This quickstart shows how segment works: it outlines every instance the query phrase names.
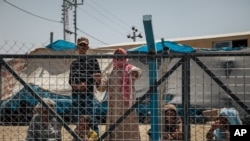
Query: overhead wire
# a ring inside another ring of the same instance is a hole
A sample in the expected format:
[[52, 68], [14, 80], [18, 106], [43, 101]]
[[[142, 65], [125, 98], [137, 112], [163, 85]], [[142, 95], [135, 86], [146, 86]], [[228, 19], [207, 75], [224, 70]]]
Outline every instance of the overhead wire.
[[97, 41], [98, 41], [106, 45], [108, 45], [108, 43], [106, 43], [100, 40], [89, 34], [85, 32], [77, 27], [77, 31], [78, 30], [83, 33], [96, 40]]
[[[98, 10], [92, 6], [88, 3], [86, 2], [88, 6], [96, 11], [104, 17], [108, 19], [109, 19], [109, 21], [114, 23], [116, 25], [123, 28], [123, 29], [128, 30], [126, 29], [131, 29], [131, 26], [127, 24], [125, 23], [127, 22], [125, 22], [113, 14], [103, 7], [98, 4], [98, 3], [93, 0], [89, 0], [92, 2], [97, 6], [99, 6], [97, 7], [101, 9], [104, 10], [100, 12], [100, 10]], [[117, 20], [114, 20], [105, 16], [103, 11], [104, 11], [110, 16], [111, 16]], [[127, 36], [127, 35], [123, 33], [122, 32], [123, 36]], [[116, 22], [118, 21], [121, 23]]]
[[127, 35], [123, 33], [118, 30], [115, 29], [111, 26], [107, 24], [93, 15], [87, 12], [81, 8], [79, 8], [81, 11], [88, 15], [92, 18], [93, 18], [97, 21], [110, 28], [111, 29], [124, 36], [125, 35]]
[[18, 9], [26, 13], [41, 19], [46, 20], [51, 22], [62, 23], [62, 21], [57, 21], [55, 20], [42, 17], [33, 13], [23, 9], [17, 6], [12, 3], [8, 2], [9, 1], [4, 0], [5, 3], [9, 4], [9, 5]]
[[[61, 21], [59, 21], [43, 17], [35, 14], [24, 9], [19, 7], [12, 3], [6, 0], [4, 0], [4, 2], [15, 8], [35, 17], [45, 20], [52, 22], [61, 23], [63, 22]], [[102, 23], [111, 29], [117, 32], [118, 33], [126, 36], [127, 35], [123, 33], [118, 30], [115, 29], [111, 26], [103, 22], [102, 21], [91, 14], [80, 8], [80, 10], [81, 10], [86, 14], [93, 18], [94, 16], [94, 19], [101, 23]], [[108, 43], [106, 43], [100, 40], [86, 32], [77, 27], [77, 31], [78, 30], [83, 33], [89, 36], [99, 42], [103, 44], [108, 45]], [[114, 22], [115, 24], [114, 20], [112, 20], [103, 14], [99, 11], [97, 10], [89, 4], [88, 4], [89, 6], [100, 14], [104, 17]], [[116, 17], [112, 14], [111, 14], [106, 10], [102, 7], [95, 3], [97, 6], [103, 9], [108, 13], [114, 17]], [[125, 28], [123, 27], [123, 29], [127, 29]], [[120, 18], [119, 21], [121, 21]], [[117, 26], [117, 21], [116, 24]], [[121, 23], [123, 23], [122, 21]]]
[[[19, 7], [12, 3], [5, 0], [4, 1], [4, 2], [15, 8], [16, 8], [26, 13], [41, 19], [46, 20], [51, 22], [62, 23], [61, 21], [58, 21], [42, 17], [38, 15], [32, 13]], [[87, 33], [82, 30], [78, 28], [76, 29], [83, 33], [89, 36], [99, 42], [106, 45], [108, 44], [96, 38], [88, 33]]]
[[[130, 27], [126, 25], [126, 28], [123, 23], [123, 27], [120, 23], [116, 22], [120, 20], [115, 20], [111, 18], [110, 18], [107, 16], [102, 13], [104, 12], [102, 12], [99, 10], [98, 10], [86, 2], [87, 5], [101, 15], [107, 19], [111, 22], [112, 22], [116, 25], [124, 29], [126, 31], [129, 27], [130, 29]], [[110, 15], [112, 14], [110, 13], [106, 10], [95, 3], [97, 6], [101, 8], [105, 11]], [[111, 16], [116, 17], [114, 15]], [[116, 19], [118, 19], [117, 17]]]
[[130, 25], [126, 24], [126, 22], [125, 22], [110, 12], [106, 9], [101, 6], [93, 0], [91, 0], [92, 2], [100, 8], [102, 9], [107, 13], [116, 19], [118, 20], [116, 21], [120, 21], [120, 23], [124, 25], [129, 28], [130, 28]]
[[[92, 18], [99, 22], [100, 23], [101, 23], [111, 29], [115, 31], [123, 36], [127, 36], [127, 35], [119, 30], [117, 30], [108, 24], [104, 22], [92, 14], [91, 14], [83, 9], [78, 7], [80, 10], [82, 12], [88, 15]], [[94, 10], [99, 14], [115, 24], [116, 25], [117, 25], [122, 28], [126, 30], [130, 28], [129, 26], [125, 24], [125, 26], [123, 25], [124, 26], [120, 26], [122, 25], [116, 22], [114, 22], [114, 20], [108, 17], [101, 12], [99, 11], [88, 3], [87, 4], [88, 6]], [[112, 16], [116, 18], [117, 19], [119, 20], [116, 20], [122, 22], [120, 23], [125, 23], [123, 22], [118, 18], [106, 10], [102, 7], [96, 4], [99, 7], [104, 10]], [[99, 40], [98, 41], [103, 43], [103, 44], [107, 45], [107, 43], [104, 43], [104, 42], [100, 40], [95, 38], [95, 40]], [[84, 33], [86, 32], [80, 31]], [[93, 37], [94, 39], [94, 36], [90, 36]]]

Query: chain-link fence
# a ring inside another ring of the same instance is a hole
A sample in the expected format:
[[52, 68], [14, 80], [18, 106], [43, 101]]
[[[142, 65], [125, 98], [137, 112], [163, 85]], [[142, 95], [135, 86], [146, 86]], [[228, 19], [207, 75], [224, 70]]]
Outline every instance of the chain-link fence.
[[0, 39], [0, 53], [3, 54], [26, 54], [30, 52], [31, 51], [32, 51], [37, 48], [42, 47], [42, 48], [49, 44], [49, 42], [39, 43], [41, 44], [30, 43], [26, 43], [18, 41], [13, 41]]
[[[225, 110], [228, 112], [235, 111], [229, 108], [235, 108], [239, 113], [239, 117], [243, 124], [248, 124], [249, 112], [249, 91], [250, 79], [248, 75], [250, 70], [249, 55], [248, 49], [241, 50], [234, 52], [205, 52], [199, 51], [195, 53], [185, 54], [163, 54], [153, 55], [141, 54], [113, 55], [113, 51], [102, 53], [103, 51], [96, 49], [94, 54], [90, 55], [76, 55], [74, 50], [56, 51], [45, 48], [36, 49], [24, 55], [20, 55], [19, 50], [26, 48], [25, 52], [34, 46], [29, 47], [24, 44], [20, 46], [16, 44], [10, 45], [8, 41], [1, 45], [1, 95], [0, 109], [1, 125], [0, 140], [25, 140], [33, 128], [32, 133], [41, 134], [49, 134], [43, 138], [56, 139], [66, 141], [70, 141], [74, 138], [83, 137], [78, 134], [80, 130], [76, 129], [78, 123], [76, 119], [81, 115], [90, 115], [92, 121], [90, 126], [92, 130], [99, 134], [99, 139], [120, 140], [140, 140], [147, 141], [159, 136], [160, 140], [170, 138], [177, 140], [207, 141], [208, 132], [215, 121]], [[71, 77], [75, 83], [81, 79], [87, 79], [89, 92], [74, 91], [70, 81]], [[94, 69], [91, 62], [94, 58], [97, 58], [101, 73], [102, 81], [100, 83], [93, 83], [92, 74], [99, 71]], [[36, 112], [35, 107], [40, 104], [46, 114], [46, 108], [52, 116], [49, 116], [47, 111], [47, 120], [34, 120], [35, 115], [45, 115]], [[127, 64], [133, 64], [129, 68], [123, 67], [121, 70], [117, 68], [117, 60], [127, 61], [123, 58], [128, 58]], [[76, 77], [72, 78], [72, 62], [75, 60], [83, 60], [81, 63], [75, 66]], [[55, 108], [46, 102], [43, 98], [49, 98], [55, 102]], [[79, 75], [84, 72], [78, 70], [82, 67], [87, 68], [86, 75]], [[17, 49], [17, 52], [8, 52], [14, 48]], [[138, 73], [133, 77], [131, 77], [133, 71]], [[237, 113], [232, 117], [237, 119]], [[82, 123], [88, 122], [88, 120], [83, 120]], [[156, 66], [152, 70], [152, 64]], [[37, 127], [31, 128], [31, 124]], [[227, 124], [231, 123], [229, 119]], [[44, 124], [45, 121], [50, 124]], [[94, 93], [90, 93], [93, 89]], [[174, 105], [166, 105], [170, 103]]]

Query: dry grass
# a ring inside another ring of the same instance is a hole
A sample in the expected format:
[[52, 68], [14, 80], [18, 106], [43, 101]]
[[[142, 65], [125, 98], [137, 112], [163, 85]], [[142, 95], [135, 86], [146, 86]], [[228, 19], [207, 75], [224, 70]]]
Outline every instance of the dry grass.
[[[0, 126], [0, 141], [22, 141], [24, 140], [26, 136], [27, 126]], [[191, 125], [191, 141], [206, 141], [205, 136], [207, 131], [209, 130], [210, 126], [209, 124], [201, 124], [199, 125]], [[142, 141], [149, 141], [149, 139], [147, 133], [147, 132], [150, 127], [149, 125], [140, 125], [140, 129]], [[63, 138], [62, 136], [62, 141], [70, 141], [72, 140], [72, 136], [63, 128], [62, 132]], [[105, 130], [105, 126], [101, 125], [99, 128], [100, 130], [100, 134], [103, 134]], [[74, 129], [75, 126], [74, 125], [70, 125], [71, 129]]]

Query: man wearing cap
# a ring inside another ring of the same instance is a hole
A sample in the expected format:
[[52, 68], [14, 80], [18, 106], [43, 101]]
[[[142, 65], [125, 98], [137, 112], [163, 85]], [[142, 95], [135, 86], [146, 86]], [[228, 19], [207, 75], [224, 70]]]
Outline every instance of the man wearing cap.
[[[80, 37], [77, 41], [77, 50], [79, 54], [79, 57], [71, 63], [70, 69], [69, 80], [69, 84], [71, 85], [72, 89], [72, 112], [73, 116], [72, 118], [74, 123], [78, 123], [78, 116], [81, 115], [90, 115], [94, 116], [93, 109], [93, 100], [94, 96], [93, 92], [94, 90], [94, 84], [99, 85], [95, 81], [93, 77], [94, 74], [99, 74], [101, 73], [99, 65], [97, 59], [90, 57], [84, 55], [86, 54], [89, 47], [89, 41], [88, 39], [84, 37]], [[96, 118], [93, 117], [93, 128], [98, 134], [98, 127], [97, 123]]]

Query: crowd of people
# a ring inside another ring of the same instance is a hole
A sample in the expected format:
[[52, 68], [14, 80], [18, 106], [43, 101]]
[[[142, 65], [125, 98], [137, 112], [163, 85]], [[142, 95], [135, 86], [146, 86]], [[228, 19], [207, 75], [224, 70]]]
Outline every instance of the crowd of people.
[[[106, 123], [106, 129], [108, 130], [112, 124], [130, 108], [136, 101], [135, 89], [134, 85], [136, 80], [140, 78], [141, 74], [141, 69], [128, 63], [128, 59], [122, 56], [114, 58], [112, 62], [113, 66], [112, 70], [110, 74], [102, 75], [97, 59], [84, 56], [87, 52], [89, 48], [89, 39], [82, 37], [77, 40], [77, 50], [79, 54], [79, 58], [75, 59], [70, 66], [69, 83], [72, 89], [72, 123], [76, 124], [75, 132], [83, 141], [94, 141], [98, 140], [99, 135], [98, 122], [93, 111], [94, 85], [98, 91], [107, 91], [108, 107], [108, 111]], [[34, 115], [28, 130], [27, 140], [31, 141], [36, 140], [45, 140], [54, 141], [61, 140], [61, 132], [62, 124], [59, 124], [55, 117], [51, 116], [48, 107], [44, 107], [40, 102], [34, 109]], [[133, 110], [111, 133], [110, 132], [105, 140], [129, 140], [140, 141], [139, 120], [135, 110]], [[113, 53], [116, 55], [125, 55], [127, 54], [126, 50], [119, 48]], [[43, 99], [49, 106], [55, 110], [55, 103], [51, 100]], [[39, 106], [41, 110], [37, 110]], [[73, 139], [74, 141], [78, 139]]]
[[[107, 91], [108, 110], [106, 118], [106, 131], [109, 131], [110, 127], [128, 110], [129, 110], [136, 101], [135, 85], [135, 81], [141, 77], [141, 69], [129, 63], [127, 58], [123, 56], [127, 54], [126, 50], [119, 48], [114, 51], [114, 55], [117, 55], [112, 60], [113, 67], [109, 73], [102, 74], [97, 59], [85, 56], [89, 48], [89, 39], [82, 37], [77, 40], [77, 50], [79, 54], [79, 58], [75, 59], [71, 64], [70, 69], [69, 80], [72, 90], [72, 122], [76, 125], [74, 132], [84, 141], [97, 141], [99, 137], [98, 121], [95, 116], [93, 109], [94, 87], [95, 86], [97, 90], [102, 92]], [[50, 113], [48, 108], [51, 108], [56, 111], [56, 105], [54, 101], [45, 97], [43, 100], [49, 107], [44, 106], [41, 102], [37, 104], [34, 109], [34, 114], [29, 126], [26, 139], [28, 141], [62, 141], [61, 134], [62, 124], [58, 122], [56, 117]], [[229, 133], [229, 125], [238, 125], [242, 124], [236, 109], [232, 108], [223, 108], [220, 112], [219, 116], [211, 127], [206, 135], [207, 140], [222, 140], [229, 141], [230, 136]], [[110, 132], [104, 140], [111, 141], [124, 140], [140, 141], [141, 139], [139, 127], [139, 119], [135, 110], [134, 110]], [[182, 119], [178, 114], [178, 110], [174, 104], [167, 104], [162, 107], [162, 113], [164, 117], [163, 124], [162, 140], [183, 140]], [[75, 137], [72, 141], [76, 141]], [[149, 136], [151, 132], [148, 132]]]

